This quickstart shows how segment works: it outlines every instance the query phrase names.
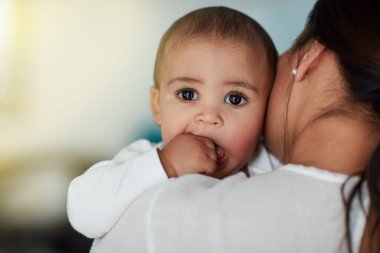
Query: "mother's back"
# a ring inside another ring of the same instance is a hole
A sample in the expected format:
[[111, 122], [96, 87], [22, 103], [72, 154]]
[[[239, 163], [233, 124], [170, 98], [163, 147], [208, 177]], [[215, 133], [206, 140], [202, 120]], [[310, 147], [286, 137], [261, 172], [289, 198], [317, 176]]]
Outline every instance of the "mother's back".
[[[101, 252], [207, 252], [299, 252], [348, 252], [345, 240], [345, 210], [341, 194], [341, 187], [348, 176], [328, 172], [313, 168], [294, 165], [287, 165], [271, 173], [246, 178], [241, 172], [222, 181], [200, 175], [190, 175], [166, 182], [150, 190], [134, 202], [112, 230], [104, 238], [95, 240], [91, 253]], [[361, 212], [354, 214], [352, 229], [361, 235], [364, 224], [364, 214]], [[357, 243], [361, 239], [355, 238]]]

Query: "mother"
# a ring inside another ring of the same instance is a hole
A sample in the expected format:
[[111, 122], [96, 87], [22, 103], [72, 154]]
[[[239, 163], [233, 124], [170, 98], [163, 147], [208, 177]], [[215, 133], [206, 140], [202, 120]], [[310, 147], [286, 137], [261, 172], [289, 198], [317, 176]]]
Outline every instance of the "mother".
[[318, 0], [310, 15], [307, 25], [291, 49], [280, 57], [277, 69], [277, 74], [269, 105], [266, 127], [266, 143], [269, 150], [286, 165], [271, 173], [250, 178], [230, 177], [221, 181], [199, 175], [189, 175], [160, 185], [145, 194], [130, 207], [109, 234], [94, 242], [93, 252], [123, 252], [129, 249], [141, 252], [309, 252], [380, 252], [380, 223], [379, 219], [380, 197], [380, 9], [378, 0]]

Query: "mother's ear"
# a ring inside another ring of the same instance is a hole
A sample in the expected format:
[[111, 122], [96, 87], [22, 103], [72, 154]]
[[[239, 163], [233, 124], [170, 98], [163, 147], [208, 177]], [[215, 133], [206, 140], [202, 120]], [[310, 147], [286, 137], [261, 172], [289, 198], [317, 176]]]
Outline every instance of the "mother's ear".
[[161, 124], [160, 112], [159, 95], [159, 91], [157, 87], [156, 86], [152, 86], [150, 90], [150, 100], [151, 112], [154, 120], [157, 125], [160, 126]]
[[315, 41], [315, 43], [311, 46], [310, 47], [302, 57], [300, 62], [297, 68], [297, 71], [295, 76], [295, 80], [299, 82], [300, 81], [306, 76], [306, 72], [309, 70], [313, 63], [315, 63], [322, 53], [326, 48], [326, 46], [322, 44], [317, 41]]

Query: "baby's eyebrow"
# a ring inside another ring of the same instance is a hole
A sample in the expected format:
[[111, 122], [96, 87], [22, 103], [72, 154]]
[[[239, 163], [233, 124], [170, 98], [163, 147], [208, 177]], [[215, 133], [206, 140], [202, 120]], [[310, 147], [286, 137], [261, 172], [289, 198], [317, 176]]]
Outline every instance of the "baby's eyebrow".
[[169, 87], [176, 82], [194, 83], [202, 83], [202, 81], [194, 78], [186, 77], [176, 77], [178, 78], [174, 78], [169, 81], [168, 84]]
[[[244, 81], [226, 81], [228, 82], [224, 82], [223, 85], [228, 86], [240, 87], [243, 88], [251, 90], [257, 93], [259, 93], [259, 92], [258, 88], [254, 85], [248, 82]], [[177, 82], [194, 83], [202, 84], [204, 82], [201, 80], [190, 77], [177, 77], [172, 79], [168, 82], [168, 87], [169, 87], [175, 83]]]
[[253, 84], [249, 83], [245, 81], [232, 81], [230, 82], [225, 82], [224, 85], [235, 86], [235, 87], [239, 87], [247, 89], [252, 90], [257, 93], [259, 93], [259, 91], [257, 87]]

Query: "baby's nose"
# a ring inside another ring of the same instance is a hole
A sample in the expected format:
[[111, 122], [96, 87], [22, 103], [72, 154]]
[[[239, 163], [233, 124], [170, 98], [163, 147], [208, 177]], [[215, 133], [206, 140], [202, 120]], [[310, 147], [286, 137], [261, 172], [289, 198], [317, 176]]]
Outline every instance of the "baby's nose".
[[214, 108], [209, 108], [211, 109], [204, 110], [202, 111], [197, 114], [195, 119], [197, 123], [219, 127], [223, 125], [223, 120], [218, 109]]

